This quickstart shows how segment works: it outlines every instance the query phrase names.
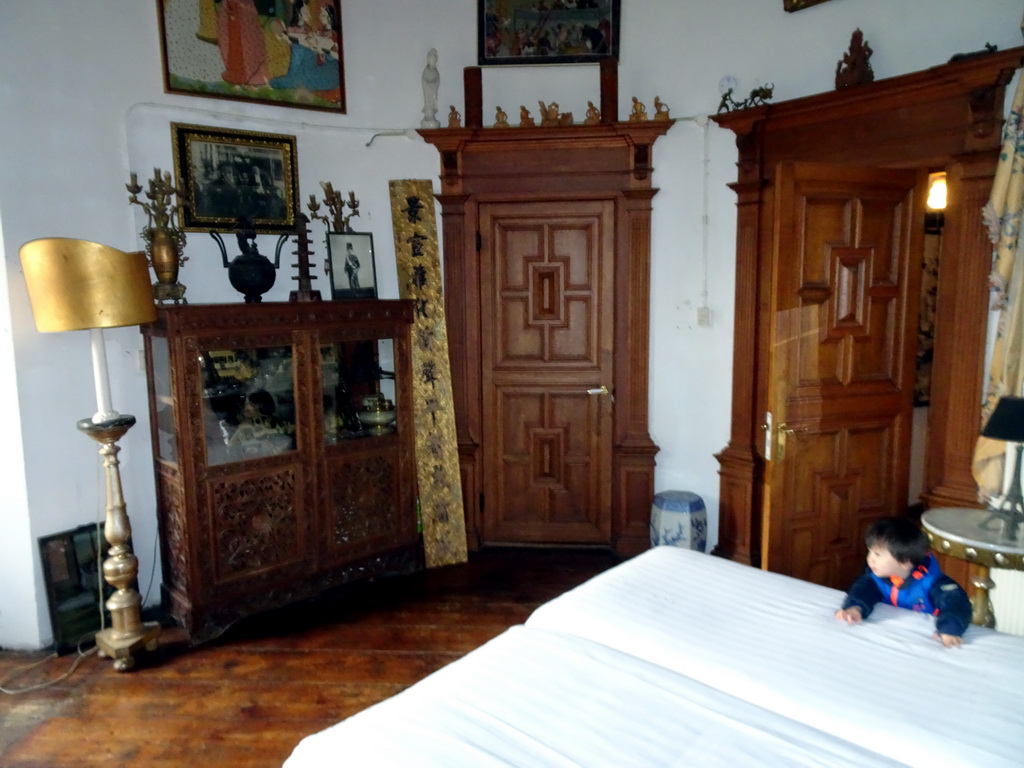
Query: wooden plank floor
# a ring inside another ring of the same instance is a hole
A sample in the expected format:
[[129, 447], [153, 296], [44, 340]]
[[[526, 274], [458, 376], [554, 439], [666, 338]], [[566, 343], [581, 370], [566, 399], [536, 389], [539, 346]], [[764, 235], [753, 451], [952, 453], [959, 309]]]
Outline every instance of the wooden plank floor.
[[[179, 631], [166, 630], [159, 652], [139, 655], [139, 667], [131, 673], [114, 673], [109, 662], [90, 655], [67, 680], [42, 690], [16, 695], [0, 694], [0, 765], [9, 768], [45, 768], [105, 766], [279, 766], [299, 740], [396, 693], [523, 620], [538, 605], [615, 564], [617, 559], [607, 551], [543, 549], [496, 549], [473, 554], [469, 563], [360, 585], [323, 599], [239, 623], [215, 642], [196, 648], [186, 648]], [[69, 655], [48, 661], [7, 684], [7, 688], [23, 688], [60, 674], [74, 659]], [[0, 678], [48, 654], [4, 652], [0, 654]]]

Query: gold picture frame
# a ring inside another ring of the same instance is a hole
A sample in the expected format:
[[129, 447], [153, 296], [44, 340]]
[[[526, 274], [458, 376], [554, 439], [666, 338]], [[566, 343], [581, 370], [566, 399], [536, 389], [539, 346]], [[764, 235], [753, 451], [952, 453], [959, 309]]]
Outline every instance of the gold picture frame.
[[252, 102], [346, 114], [346, 104], [340, 0], [157, 0], [164, 88], [169, 93]]
[[179, 220], [186, 231], [227, 231], [236, 229], [240, 218], [245, 217], [257, 233], [292, 233], [296, 225], [296, 213], [299, 209], [296, 155], [296, 140], [294, 136], [175, 123], [171, 123], [175, 171], [179, 186], [185, 193], [179, 196]]

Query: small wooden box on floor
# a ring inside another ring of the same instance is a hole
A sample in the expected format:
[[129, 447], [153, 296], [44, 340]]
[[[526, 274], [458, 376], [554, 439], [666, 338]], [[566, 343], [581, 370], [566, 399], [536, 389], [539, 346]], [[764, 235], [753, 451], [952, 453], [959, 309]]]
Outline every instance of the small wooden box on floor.
[[417, 538], [413, 412], [410, 373], [412, 304], [406, 300], [175, 306], [160, 308], [156, 322], [144, 328], [162, 560], [164, 606], [182, 625], [193, 643], [211, 639], [239, 618], [301, 600], [356, 579], [415, 569]]

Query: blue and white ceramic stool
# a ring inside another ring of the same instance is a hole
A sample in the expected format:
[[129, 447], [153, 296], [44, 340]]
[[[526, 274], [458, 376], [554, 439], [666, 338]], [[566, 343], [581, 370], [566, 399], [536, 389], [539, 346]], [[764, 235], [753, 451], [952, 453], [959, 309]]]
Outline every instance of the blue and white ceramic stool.
[[664, 491], [655, 495], [651, 512], [650, 527], [651, 546], [667, 545], [685, 548], [702, 552], [706, 550], [707, 532], [706, 508], [702, 499], [698, 494], [687, 491]]

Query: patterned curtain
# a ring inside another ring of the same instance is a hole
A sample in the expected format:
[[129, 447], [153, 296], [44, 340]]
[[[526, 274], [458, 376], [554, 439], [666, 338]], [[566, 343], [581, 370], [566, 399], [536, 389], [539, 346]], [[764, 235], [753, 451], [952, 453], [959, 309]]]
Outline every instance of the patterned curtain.
[[[1024, 238], [1019, 237], [1024, 206], [1024, 126], [1021, 121], [1024, 110], [1024, 77], [1020, 77], [1011, 110], [1004, 125], [1002, 149], [990, 199], [983, 213], [994, 248], [991, 278], [994, 310], [999, 310], [999, 318], [982, 412], [982, 426], [986, 423], [1001, 396], [1024, 394], [1024, 369], [1021, 364], [1024, 347], [1024, 297], [1021, 292], [1024, 281]], [[979, 437], [974, 454], [973, 473], [983, 500], [1002, 494], [1006, 442]]]

